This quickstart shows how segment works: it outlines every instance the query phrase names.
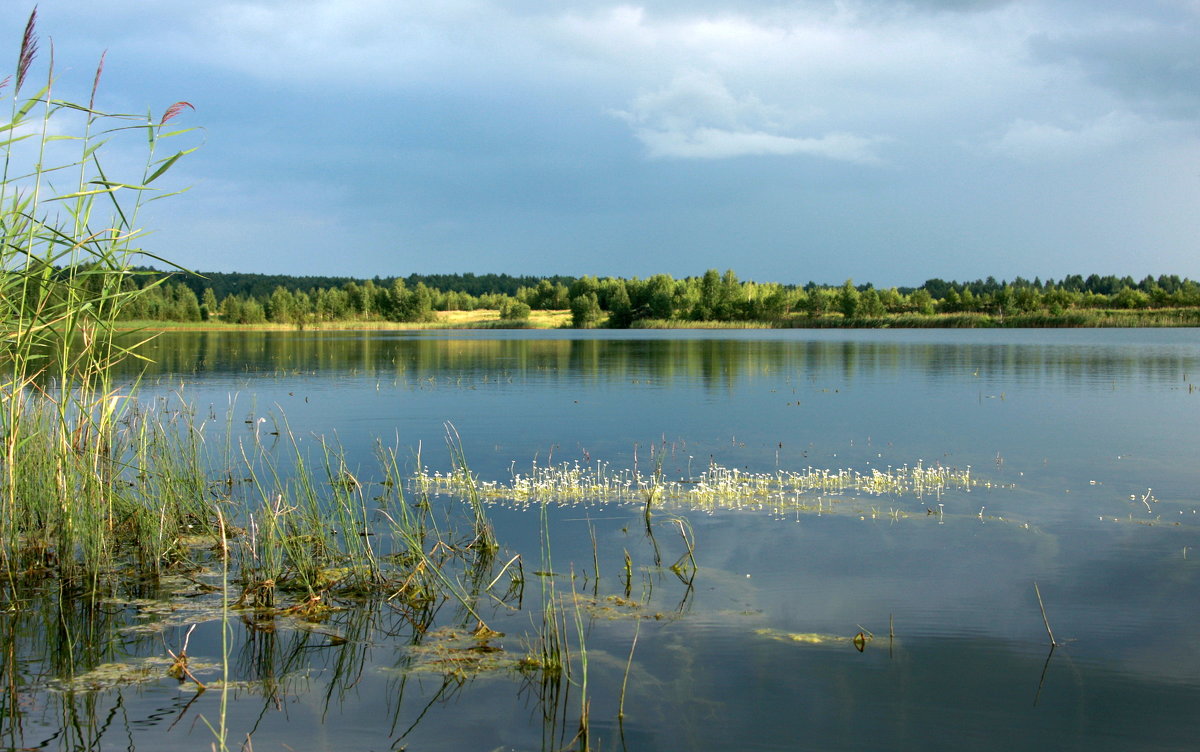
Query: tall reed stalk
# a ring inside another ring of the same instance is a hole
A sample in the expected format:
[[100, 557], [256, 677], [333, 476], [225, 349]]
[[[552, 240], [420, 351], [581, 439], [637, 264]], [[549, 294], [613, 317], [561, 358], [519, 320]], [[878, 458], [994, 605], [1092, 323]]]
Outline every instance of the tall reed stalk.
[[[83, 582], [113, 563], [114, 534], [128, 520], [118, 475], [122, 459], [115, 450], [116, 437], [131, 395], [112, 384], [110, 366], [133, 353], [138, 341], [118, 341], [114, 324], [124, 307], [140, 293], [134, 261], [163, 260], [140, 247], [139, 213], [146, 203], [173, 194], [158, 190], [157, 181], [195, 147], [176, 150], [161, 158], [159, 151], [192, 129], [169, 130], [168, 123], [192, 105], [177, 101], [160, 116], [103, 113], [94, 106], [105, 59], [100, 58], [86, 106], [57, 98], [52, 46], [43, 72], [36, 69], [39, 50], [35, 10], [24, 27], [15, 75], [0, 81], [0, 98], [9, 100], [8, 121], [0, 124], [0, 520], [0, 561], [6, 586], [12, 588], [22, 572], [50, 570]], [[128, 181], [108, 175], [102, 159], [105, 147], [131, 138], [144, 139], [147, 151], [141, 174]]]

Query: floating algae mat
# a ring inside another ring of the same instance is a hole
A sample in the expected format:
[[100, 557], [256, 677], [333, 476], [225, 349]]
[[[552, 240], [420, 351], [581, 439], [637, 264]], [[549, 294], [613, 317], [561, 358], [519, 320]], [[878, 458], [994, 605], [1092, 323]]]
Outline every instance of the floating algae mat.
[[[125, 662], [116, 662], [102, 664], [86, 672], [68, 679], [55, 679], [48, 684], [48, 690], [59, 692], [92, 692], [142, 684], [155, 683], [171, 678], [169, 672], [174, 662], [172, 658], [161, 656], [149, 656]], [[188, 667], [194, 673], [205, 673], [216, 672], [221, 669], [221, 664], [210, 661], [197, 662], [193, 660]]]
[[524, 652], [511, 652], [498, 642], [506, 635], [480, 627], [473, 631], [457, 627], [446, 626], [431, 631], [422, 636], [420, 643], [406, 647], [404, 651], [409, 658], [401, 672], [430, 673], [463, 677], [487, 672], [519, 670]]
[[519, 505], [553, 503], [562, 505], [584, 503], [650, 503], [687, 510], [767, 508], [777, 511], [826, 509], [829, 497], [887, 496], [936, 497], [947, 491], [1002, 487], [994, 482], [974, 476], [969, 466], [964, 469], [918, 464], [862, 472], [849, 469], [818, 469], [810, 467], [802, 471], [779, 470], [767, 473], [753, 473], [714, 464], [693, 479], [667, 480], [657, 473], [649, 477], [634, 470], [615, 470], [605, 461], [587, 465], [577, 462], [543, 466], [534, 465], [528, 473], [514, 473], [508, 481], [483, 481], [461, 467], [445, 473], [422, 468], [414, 477], [415, 487], [429, 493], [466, 496], [474, 494], [489, 500], [501, 500]]
[[866, 644], [873, 640], [872, 636], [862, 632], [850, 636], [833, 634], [792, 632], [776, 629], [763, 628], [755, 630], [755, 634], [766, 639], [805, 646], [815, 646], [832, 647], [853, 646], [861, 652]]

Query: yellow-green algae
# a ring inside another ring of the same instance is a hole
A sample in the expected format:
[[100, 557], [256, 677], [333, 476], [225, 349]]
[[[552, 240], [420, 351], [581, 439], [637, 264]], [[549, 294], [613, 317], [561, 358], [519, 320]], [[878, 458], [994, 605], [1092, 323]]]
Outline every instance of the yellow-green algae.
[[777, 511], [819, 511], [830, 506], [833, 497], [880, 496], [927, 498], [948, 491], [1001, 487], [992, 482], [974, 477], [969, 466], [964, 469], [923, 465], [890, 467], [863, 472], [847, 469], [821, 469], [809, 467], [801, 471], [779, 470], [766, 473], [753, 473], [714, 464], [694, 479], [667, 480], [659, 474], [646, 476], [632, 470], [615, 471], [602, 461], [588, 466], [577, 462], [542, 467], [535, 465], [526, 473], [514, 473], [508, 481], [483, 481], [460, 467], [446, 473], [422, 469], [413, 477], [416, 488], [427, 493], [454, 495], [477, 494], [484, 499], [526, 505], [545, 502], [563, 505], [583, 503], [644, 503], [651, 500], [655, 505], [705, 511], [722, 509], [767, 508]]
[[447, 626], [432, 630], [425, 634], [419, 644], [407, 647], [405, 651], [411, 660], [403, 667], [403, 672], [430, 673], [464, 677], [487, 672], [503, 671], [520, 669], [523, 657], [515, 656], [493, 642], [505, 636], [482, 626], [473, 631], [461, 628]]
[[863, 645], [872, 640], [873, 636], [861, 631], [851, 636], [822, 633], [813, 633], [793, 632], [769, 628], [755, 629], [755, 634], [771, 640], [799, 645], [820, 646], [839, 646], [853, 645], [861, 651]]
[[[85, 673], [69, 678], [56, 679], [49, 682], [46, 687], [52, 691], [65, 692], [99, 691], [128, 686], [156, 682], [170, 678], [169, 671], [175, 662], [171, 657], [165, 656], [150, 656], [126, 662], [115, 662], [102, 664]], [[222, 668], [219, 663], [188, 660], [188, 669], [195, 674], [208, 671], [218, 671]]]

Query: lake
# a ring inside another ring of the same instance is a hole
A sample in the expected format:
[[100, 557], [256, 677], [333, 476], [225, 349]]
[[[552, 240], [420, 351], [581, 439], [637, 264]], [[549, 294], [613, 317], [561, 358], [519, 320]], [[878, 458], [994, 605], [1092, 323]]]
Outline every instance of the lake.
[[[449, 429], [487, 493], [487, 510], [500, 545], [495, 570], [520, 559], [526, 585], [520, 599], [484, 597], [474, 607], [497, 635], [481, 644], [463, 636], [477, 621], [448, 602], [420, 632], [386, 601], [348, 602], [318, 623], [281, 619], [267, 628], [245, 617], [230, 620], [230, 689], [203, 692], [166, 676], [162, 662], [196, 623], [188, 648], [198, 678], [221, 678], [221, 622], [206, 588], [163, 605], [149, 586], [88, 608], [47, 598], [38, 608], [0, 616], [4, 652], [3, 749], [208, 749], [224, 702], [232, 749], [249, 737], [255, 750], [549, 750], [581, 747], [577, 732], [586, 707], [590, 748], [633, 750], [742, 749], [1193, 749], [1200, 729], [1200, 462], [1200, 335], [1193, 329], [1147, 330], [182, 332], [161, 335], [141, 351], [154, 361], [141, 377], [141, 401], [190, 405], [206, 434], [280, 453], [335, 442], [356, 478], [373, 483], [378, 444], [394, 448], [406, 473], [446, 474], [452, 466]], [[637, 493], [528, 500], [513, 490], [520, 480], [554, 467], [588, 480], [656, 476], [673, 488], [649, 509]], [[547, 590], [553, 590], [576, 667], [569, 681], [538, 682], [513, 667], [535, 642]], [[799, 476], [828, 478], [841, 473], [850, 485], [757, 493], [703, 493], [724, 481], [742, 488]], [[922, 489], [903, 482], [918, 467], [951, 479]], [[130, 364], [117, 380], [129, 384], [137, 375]]]

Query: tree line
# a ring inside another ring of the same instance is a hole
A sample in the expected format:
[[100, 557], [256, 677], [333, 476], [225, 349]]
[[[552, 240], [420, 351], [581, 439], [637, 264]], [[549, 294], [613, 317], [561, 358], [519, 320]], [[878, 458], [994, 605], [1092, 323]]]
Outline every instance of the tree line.
[[309, 276], [216, 272], [202, 272], [194, 274], [180, 274], [176, 272], [162, 272], [152, 268], [144, 267], [135, 270], [143, 276], [144, 283], [151, 283], [168, 277], [187, 285], [199, 297], [210, 287], [219, 301], [231, 295], [264, 300], [279, 286], [292, 293], [305, 292], [311, 296], [321, 289], [343, 288], [351, 283], [363, 285], [368, 281], [377, 288], [390, 288], [397, 279], [402, 279], [407, 287], [416, 287], [419, 283], [440, 292], [461, 292], [477, 297], [485, 295], [500, 295], [515, 296], [522, 287], [535, 286], [544, 279], [557, 283], [571, 283], [575, 277], [553, 276], [549, 277], [527, 276], [514, 276], [506, 274], [411, 274], [406, 277], [375, 277], [369, 280], [349, 277], [329, 276]]
[[[647, 278], [593, 277], [514, 277], [507, 275], [434, 275], [365, 279], [215, 273], [198, 275], [143, 269], [126, 277], [124, 284], [141, 292], [130, 296], [116, 316], [122, 320], [193, 322], [216, 321], [239, 324], [280, 323], [303, 325], [331, 321], [377, 321], [420, 322], [436, 320], [436, 311], [489, 309], [499, 311], [499, 318], [517, 322], [528, 318], [532, 310], [569, 310], [573, 326], [622, 328], [653, 322], [752, 322], [775, 323], [807, 319], [869, 320], [899, 315], [984, 314], [997, 317], [1044, 313], [1055, 317], [1071, 311], [1200, 308], [1200, 283], [1174, 275], [1142, 278], [1074, 275], [1060, 279], [999, 281], [993, 278], [964, 282], [930, 279], [921, 286], [880, 288], [847, 280], [841, 285], [763, 283], [740, 280], [734, 271], [707, 270], [702, 276], [679, 278], [660, 273]], [[46, 283], [80, 277], [61, 273], [45, 275]]]

